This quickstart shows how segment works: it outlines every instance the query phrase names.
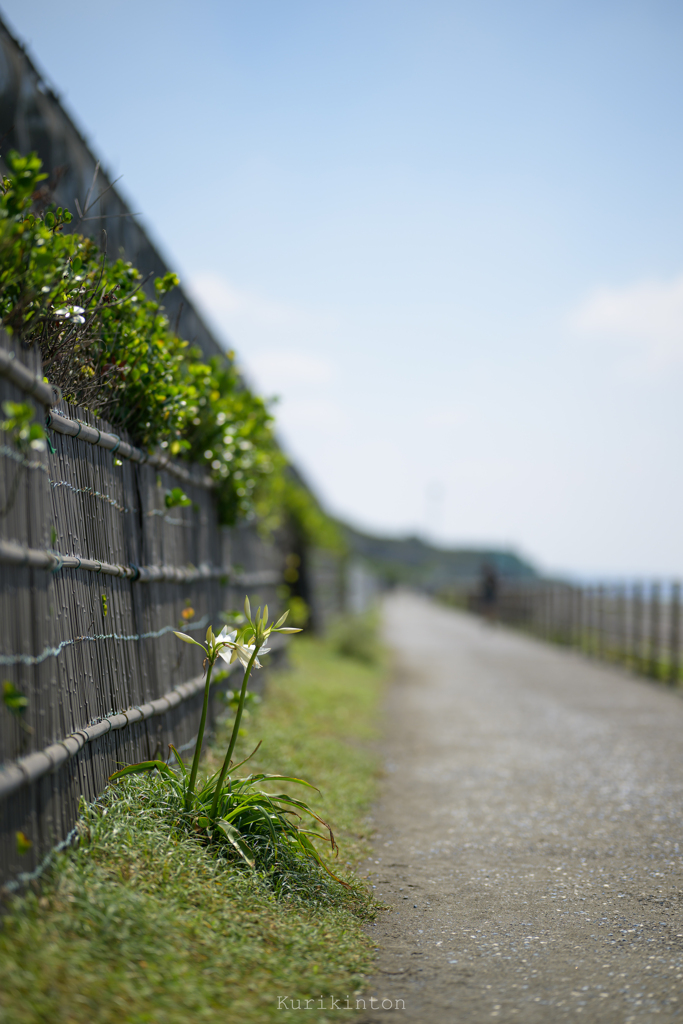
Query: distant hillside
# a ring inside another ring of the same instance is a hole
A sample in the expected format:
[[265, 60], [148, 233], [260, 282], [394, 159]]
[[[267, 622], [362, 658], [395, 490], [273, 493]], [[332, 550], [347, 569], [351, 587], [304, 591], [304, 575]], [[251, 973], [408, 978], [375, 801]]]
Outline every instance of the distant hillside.
[[367, 562], [374, 571], [389, 584], [404, 584], [435, 592], [452, 589], [467, 590], [475, 586], [481, 577], [484, 566], [492, 566], [502, 579], [529, 580], [539, 577], [535, 569], [513, 552], [494, 549], [446, 549], [435, 547], [415, 537], [400, 539], [389, 539], [363, 534], [344, 525], [344, 530], [349, 546], [353, 552]]

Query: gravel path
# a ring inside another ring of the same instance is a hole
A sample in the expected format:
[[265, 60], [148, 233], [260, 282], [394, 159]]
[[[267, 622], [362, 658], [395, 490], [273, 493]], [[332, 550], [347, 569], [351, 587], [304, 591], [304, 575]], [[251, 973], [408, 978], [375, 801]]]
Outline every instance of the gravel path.
[[392, 597], [386, 604], [386, 635], [396, 659], [395, 681], [387, 701], [385, 725], [386, 777], [374, 820], [377, 832], [370, 874], [377, 894], [393, 908], [371, 928], [380, 951], [364, 1022], [383, 1016], [429, 1024], [497, 1021], [548, 1024], [567, 1019], [622, 1024], [683, 1019], [683, 834], [683, 698], [659, 686], [511, 632], [405, 594]]

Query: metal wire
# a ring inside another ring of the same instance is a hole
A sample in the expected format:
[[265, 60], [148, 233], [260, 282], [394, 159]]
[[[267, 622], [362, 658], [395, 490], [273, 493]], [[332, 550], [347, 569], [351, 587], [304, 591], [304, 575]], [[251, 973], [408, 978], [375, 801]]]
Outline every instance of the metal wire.
[[[0, 655], [0, 665], [38, 665], [50, 657], [57, 657], [63, 649], [78, 643], [90, 641], [116, 640], [126, 642], [132, 642], [158, 638], [180, 628], [174, 625], [168, 625], [159, 630], [141, 634], [129, 635], [110, 634], [86, 635], [62, 641], [57, 647], [47, 648], [39, 655], [18, 654], [14, 655]], [[198, 622], [182, 626], [182, 631], [186, 632], [203, 628], [208, 624], [209, 618], [206, 614]]]

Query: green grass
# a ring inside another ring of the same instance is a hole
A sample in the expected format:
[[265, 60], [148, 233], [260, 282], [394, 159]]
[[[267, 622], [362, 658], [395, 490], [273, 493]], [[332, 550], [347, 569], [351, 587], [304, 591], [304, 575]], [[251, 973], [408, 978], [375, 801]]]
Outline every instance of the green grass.
[[[154, 776], [133, 776], [109, 788], [100, 806], [83, 813], [80, 845], [60, 856], [41, 889], [13, 902], [0, 932], [0, 1021], [4, 1024], [129, 1024], [184, 1024], [299, 1020], [301, 1011], [278, 1009], [278, 996], [301, 1000], [349, 996], [361, 988], [372, 957], [372, 945], [362, 926], [377, 910], [368, 892], [351, 870], [367, 852], [365, 816], [378, 771], [371, 744], [383, 674], [382, 667], [340, 657], [323, 642], [300, 637], [291, 644], [291, 670], [271, 675], [267, 699], [246, 724], [241, 753], [263, 738], [257, 768], [305, 777], [324, 791], [312, 804], [333, 825], [342, 849], [334, 866], [352, 886], [346, 890], [309, 862], [300, 862], [294, 873], [257, 874], [219, 856], [198, 838], [169, 831], [168, 789]], [[335, 1013], [311, 1008], [310, 1019], [320, 1022], [335, 1019]], [[205, 765], [211, 768], [221, 754], [218, 742]]]

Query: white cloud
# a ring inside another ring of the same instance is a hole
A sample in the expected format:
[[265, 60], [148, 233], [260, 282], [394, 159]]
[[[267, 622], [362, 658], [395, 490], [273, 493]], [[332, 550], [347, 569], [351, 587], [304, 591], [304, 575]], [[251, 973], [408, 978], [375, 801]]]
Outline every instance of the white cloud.
[[630, 360], [652, 369], [661, 369], [683, 362], [683, 274], [669, 281], [642, 281], [623, 287], [602, 287], [593, 292], [574, 312], [570, 320], [573, 331], [587, 339], [601, 341], [619, 347]]
[[248, 320], [262, 327], [276, 328], [285, 326], [300, 318], [300, 314], [291, 308], [250, 292], [238, 289], [221, 274], [210, 271], [193, 275], [188, 284], [188, 289], [197, 300], [222, 327], [229, 330], [232, 322]]
[[321, 341], [329, 341], [334, 332], [334, 324], [314, 310], [303, 309], [272, 300], [256, 293], [237, 288], [222, 274], [210, 271], [196, 274], [189, 280], [188, 289], [197, 302], [223, 334], [230, 338], [236, 349], [240, 364], [261, 393], [282, 398], [281, 414], [295, 401], [307, 400], [322, 401], [335, 379], [337, 368], [335, 358], [328, 358], [321, 349]]
[[282, 302], [252, 291], [239, 288], [223, 275], [212, 271], [195, 273], [187, 282], [188, 291], [218, 330], [231, 339], [239, 353], [279, 347], [304, 347], [325, 345], [338, 335], [339, 325], [334, 317], [324, 310]]

